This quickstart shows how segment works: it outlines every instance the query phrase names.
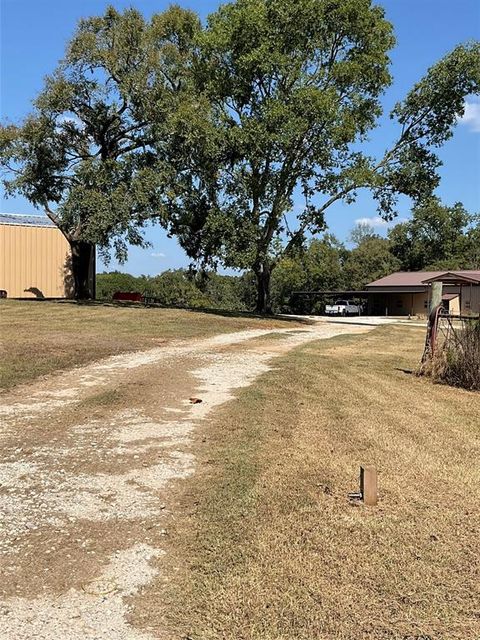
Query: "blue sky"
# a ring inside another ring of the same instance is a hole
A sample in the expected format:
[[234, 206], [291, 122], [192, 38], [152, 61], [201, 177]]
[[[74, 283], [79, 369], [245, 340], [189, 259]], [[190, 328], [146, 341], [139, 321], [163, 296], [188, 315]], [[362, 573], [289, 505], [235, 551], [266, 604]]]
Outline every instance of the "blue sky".
[[[102, 13], [108, 3], [120, 9], [133, 5], [148, 16], [167, 7], [171, 3], [160, 0], [113, 0], [109, 3], [102, 0], [1, 0], [1, 71], [0, 104], [2, 121], [18, 121], [30, 111], [32, 100], [42, 87], [44, 76], [52, 71], [63, 54], [65, 44], [73, 32], [79, 18]], [[377, 0], [385, 8], [387, 18], [393, 23], [398, 44], [391, 54], [394, 82], [383, 98], [386, 114], [379, 127], [371, 136], [369, 151], [380, 155], [395, 137], [396, 129], [386, 116], [395, 101], [402, 99], [415, 82], [420, 79], [427, 69], [458, 43], [480, 38], [480, 0]], [[441, 171], [442, 181], [437, 193], [447, 205], [461, 200], [470, 211], [480, 211], [480, 101], [472, 97], [468, 102], [466, 116], [457, 127], [453, 138], [438, 153], [444, 163]], [[160, 227], [152, 227], [145, 233], [153, 246], [149, 249], [132, 248], [128, 262], [120, 268], [135, 274], [156, 274], [166, 269], [186, 266], [188, 261], [174, 239], [168, 239]], [[385, 233], [387, 227], [376, 218], [375, 204], [365, 192], [352, 206], [339, 204], [330, 209], [327, 218], [329, 230], [343, 241], [357, 219], [371, 219], [379, 233]], [[0, 210], [13, 213], [37, 213], [30, 203], [21, 198], [2, 198]], [[220, 4], [211, 0], [207, 2], [177, 0], [180, 5], [196, 10], [203, 18]], [[400, 207], [400, 218], [408, 218], [410, 204], [405, 198]], [[113, 260], [109, 268], [118, 267]]]

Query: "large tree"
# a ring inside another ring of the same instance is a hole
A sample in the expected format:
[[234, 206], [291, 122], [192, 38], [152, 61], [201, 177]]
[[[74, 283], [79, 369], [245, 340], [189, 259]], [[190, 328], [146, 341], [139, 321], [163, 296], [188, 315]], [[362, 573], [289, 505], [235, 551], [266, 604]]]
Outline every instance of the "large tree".
[[167, 123], [184, 99], [187, 83], [183, 82], [187, 53], [190, 58], [191, 40], [200, 27], [199, 19], [191, 12], [174, 7], [147, 22], [134, 8], [121, 13], [109, 7], [104, 16], [82, 20], [67, 48], [65, 57], [55, 72], [46, 79], [44, 88], [34, 103], [35, 111], [19, 125], [3, 125], [0, 130], [0, 161], [4, 174], [4, 184], [8, 194], [20, 193], [47, 215], [62, 232], [70, 244], [75, 298], [92, 298], [89, 267], [96, 245], [106, 253], [113, 249], [120, 260], [125, 258], [128, 244], [139, 245], [144, 243], [140, 229], [148, 219], [164, 217], [163, 203], [166, 184], [171, 182], [169, 160], [160, 153], [161, 141], [169, 129]]
[[[314, 234], [325, 228], [324, 213], [335, 201], [353, 202], [359, 188], [370, 188], [378, 202], [381, 216], [394, 217], [397, 194], [405, 194], [418, 203], [430, 195], [440, 180], [436, 170], [441, 163], [432, 150], [450, 137], [458, 116], [463, 113], [465, 96], [479, 91], [479, 44], [458, 46], [428, 72], [391, 114], [398, 123], [398, 137], [382, 157], [375, 159], [361, 152], [360, 145], [381, 114], [380, 96], [391, 81], [388, 53], [394, 43], [391, 25], [385, 20], [383, 9], [368, 0], [239, 0], [221, 7], [210, 18], [198, 41], [193, 64], [197, 93], [211, 108], [208, 118], [190, 118], [195, 127], [184, 126], [185, 144], [177, 140], [177, 148], [188, 160], [180, 165], [170, 203], [170, 228], [192, 258], [221, 262], [224, 266], [254, 270], [258, 283], [257, 312], [270, 312], [270, 276], [278, 261], [303, 242], [306, 233]], [[298, 211], [293, 200], [301, 193], [305, 205]]]

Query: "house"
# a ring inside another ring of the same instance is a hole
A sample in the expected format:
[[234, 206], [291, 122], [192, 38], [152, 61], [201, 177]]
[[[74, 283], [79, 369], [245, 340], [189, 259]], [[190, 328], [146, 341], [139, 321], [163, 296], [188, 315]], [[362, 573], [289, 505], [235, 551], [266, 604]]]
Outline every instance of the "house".
[[419, 316], [426, 315], [429, 309], [431, 286], [432, 282], [439, 281], [443, 283], [443, 305], [454, 314], [480, 314], [480, 270], [459, 271], [451, 271], [397, 272], [370, 283], [365, 287], [368, 298], [368, 312], [372, 315], [415, 315]]
[[34, 215], [0, 214], [0, 290], [6, 291], [9, 298], [70, 298], [73, 292], [70, 266], [71, 260], [69, 244], [59, 229], [45, 216]]

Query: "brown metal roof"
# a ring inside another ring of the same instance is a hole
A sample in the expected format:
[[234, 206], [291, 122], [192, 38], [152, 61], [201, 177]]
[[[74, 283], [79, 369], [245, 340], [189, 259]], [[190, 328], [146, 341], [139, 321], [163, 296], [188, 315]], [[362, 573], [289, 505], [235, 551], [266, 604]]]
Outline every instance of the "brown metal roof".
[[441, 281], [445, 283], [454, 284], [480, 284], [480, 271], [475, 271], [471, 270], [469, 271], [453, 271], [443, 272], [438, 275], [431, 278], [427, 278], [423, 281], [428, 284], [429, 283], [437, 281]]
[[442, 275], [450, 274], [454, 274], [466, 279], [470, 279], [480, 283], [480, 271], [473, 270], [449, 272], [450, 271], [429, 271], [407, 272], [397, 272], [368, 284], [366, 288], [387, 287], [425, 287], [425, 283], [430, 280], [437, 278]]

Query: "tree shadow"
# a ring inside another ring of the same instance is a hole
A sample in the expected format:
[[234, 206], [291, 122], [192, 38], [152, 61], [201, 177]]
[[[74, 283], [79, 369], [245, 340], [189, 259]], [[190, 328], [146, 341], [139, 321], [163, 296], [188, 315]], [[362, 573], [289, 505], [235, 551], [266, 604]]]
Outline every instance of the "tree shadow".
[[267, 320], [279, 320], [293, 323], [309, 325], [314, 324], [314, 321], [308, 318], [291, 317], [281, 314], [276, 314], [264, 315], [253, 312], [245, 311], [236, 311], [211, 308], [197, 307], [193, 308], [189, 307], [171, 307], [174, 308], [181, 308], [189, 311], [210, 314], [224, 317], [239, 318], [253, 318]]
[[63, 267], [63, 278], [64, 292], [65, 298], [70, 299], [74, 299], [75, 290], [73, 274], [72, 267], [72, 258], [69, 252], [66, 258]]
[[407, 375], [414, 375], [415, 373], [416, 372], [412, 369], [407, 369], [395, 367], [395, 370], [403, 373]]
[[23, 292], [28, 292], [32, 293], [35, 297], [37, 299], [45, 299], [45, 297], [42, 291], [36, 287], [32, 287], [34, 286], [31, 287], [23, 290], [25, 291]]
[[152, 309], [169, 309], [187, 311], [193, 313], [201, 313], [224, 317], [233, 318], [272, 320], [278, 320], [290, 323], [309, 325], [315, 324], [315, 322], [309, 318], [289, 317], [286, 315], [262, 315], [247, 311], [239, 311], [206, 307], [191, 307], [176, 305], [165, 305], [157, 303], [144, 304], [139, 302], [125, 301], [89, 300], [79, 300], [69, 299], [57, 301], [66, 304], [72, 304], [86, 306], [118, 307], [124, 309], [138, 310], [147, 308]]

